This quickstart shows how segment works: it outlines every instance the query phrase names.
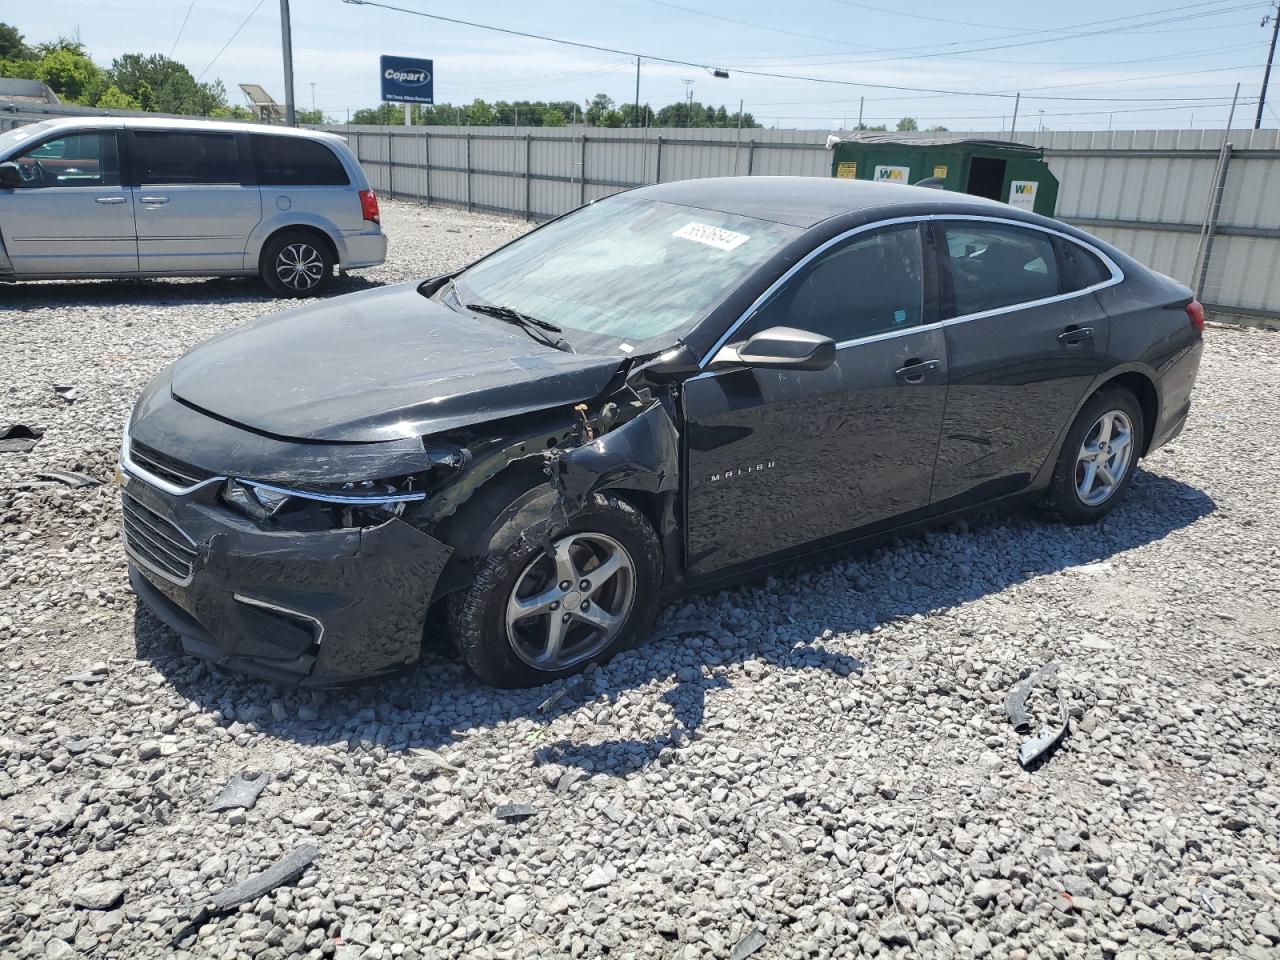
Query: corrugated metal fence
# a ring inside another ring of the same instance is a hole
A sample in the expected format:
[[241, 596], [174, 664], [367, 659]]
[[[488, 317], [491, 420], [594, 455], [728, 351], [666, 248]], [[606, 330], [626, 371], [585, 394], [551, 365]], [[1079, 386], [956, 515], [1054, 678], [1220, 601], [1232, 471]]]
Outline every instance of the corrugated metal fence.
[[[1280, 327], [1280, 163], [1280, 132], [1274, 130], [1176, 131], [1047, 132], [1014, 138], [1045, 148], [1047, 161], [1061, 183], [1057, 216], [1098, 235], [1158, 270], [1192, 285], [1217, 318]], [[329, 127], [350, 140], [376, 188], [385, 194], [543, 220], [617, 191], [655, 182], [725, 175], [830, 175], [825, 131], [466, 127], [352, 127]], [[1003, 135], [988, 131], [973, 136], [997, 139]]]
[[[1217, 318], [1280, 328], [1280, 130], [1065, 131], [1016, 136], [1019, 141], [1044, 147], [1048, 162], [1061, 183], [1057, 215], [1122, 248], [1149, 265], [1194, 287]], [[653, 182], [726, 175], [829, 175], [830, 157], [824, 147], [828, 131], [685, 129], [338, 126], [327, 128], [349, 139], [376, 189], [389, 196], [544, 220], [600, 197]], [[72, 106], [41, 110], [0, 100], [0, 130], [53, 115], [72, 115], [86, 111]], [[972, 136], [1002, 140], [1007, 134], [986, 131]]]

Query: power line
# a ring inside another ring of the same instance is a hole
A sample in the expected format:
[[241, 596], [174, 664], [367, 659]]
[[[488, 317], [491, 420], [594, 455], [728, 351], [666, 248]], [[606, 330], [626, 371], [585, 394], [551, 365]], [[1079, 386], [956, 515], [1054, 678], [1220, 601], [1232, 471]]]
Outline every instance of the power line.
[[[1118, 32], [1187, 19], [1216, 16], [1222, 13], [1249, 8], [1257, 4], [1243, 4], [1237, 7], [1210, 10], [1178, 17], [1168, 17], [1167, 14], [1207, 6], [1218, 6], [1221, 0], [1197, 0], [1195, 2], [1153, 11], [1073, 24], [1070, 28], [1043, 28], [1019, 31], [1003, 36], [964, 41], [953, 41], [943, 44], [928, 44], [912, 47], [888, 48], [868, 47], [886, 53], [910, 54], [916, 51], [933, 51], [915, 56], [907, 56], [831, 61], [822, 61], [825, 65], [871, 63], [950, 56], [956, 56], [960, 53], [1025, 46], [1065, 39], [1093, 36], [1114, 31]], [[1021, 36], [1034, 36], [1046, 33], [1057, 33], [1063, 36], [992, 47], [979, 48], [975, 51], [955, 51], [949, 48], [965, 44], [1005, 41]], [[775, 29], [763, 25], [701, 12], [660, 0], [650, 1], [705, 16], [769, 30]], [[1083, 27], [1117, 24], [1124, 20], [1133, 20], [1158, 14], [1162, 19], [1141, 23], [1121, 24], [1102, 31], [1076, 32]], [[808, 54], [791, 57], [770, 57], [744, 58], [755, 60], [808, 60], [817, 65], [816, 58], [833, 56], [830, 54]], [[931, 16], [903, 13], [900, 15], [915, 17], [933, 22], [939, 19]], [[1206, 28], [1196, 27], [1188, 29], [1201, 30]]]
[[[343, 0], [350, 4], [374, 7], [448, 23], [501, 33], [508, 35], [625, 56], [632, 58], [638, 56], [651, 61], [695, 68], [710, 71], [717, 69], [713, 65], [549, 36], [440, 15], [370, 0]], [[744, 75], [843, 86], [860, 87], [942, 95], [982, 97], [1000, 99], [1015, 99], [1017, 93], [967, 91], [837, 79], [824, 77], [735, 68], [735, 72]], [[1045, 95], [1035, 99], [1050, 100], [1077, 100], [1083, 98], [1061, 97]]]
[[172, 58], [178, 44], [184, 31], [195, 3], [195, 0], [190, 0], [189, 5], [171, 49], [169, 57]]
[[209, 71], [218, 60], [222, 54], [236, 38], [244, 27], [260, 9], [265, 0], [258, 0], [257, 4], [249, 14], [239, 25], [220, 49], [213, 59], [196, 78], [197, 83]]

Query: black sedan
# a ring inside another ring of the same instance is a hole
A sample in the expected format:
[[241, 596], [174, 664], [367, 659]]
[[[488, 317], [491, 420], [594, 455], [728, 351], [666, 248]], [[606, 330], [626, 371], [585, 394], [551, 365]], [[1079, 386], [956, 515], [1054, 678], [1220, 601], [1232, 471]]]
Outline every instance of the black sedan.
[[234, 669], [280, 681], [331, 685], [374, 676], [417, 660], [430, 606], [445, 604], [454, 644], [481, 679], [505, 686], [540, 684], [607, 657], [644, 633], [660, 601], [677, 593], [735, 582], [764, 568], [1002, 502], [1042, 499], [1066, 522], [1094, 522], [1117, 505], [1140, 459], [1183, 429], [1201, 354], [1203, 311], [1189, 290], [1078, 229], [992, 201], [921, 188], [849, 180], [757, 177], [686, 181], [652, 186], [593, 203], [531, 232], [454, 275], [363, 292], [269, 316], [196, 347], [150, 383], [127, 424], [121, 454], [124, 536], [135, 592], [181, 635], [185, 650]]

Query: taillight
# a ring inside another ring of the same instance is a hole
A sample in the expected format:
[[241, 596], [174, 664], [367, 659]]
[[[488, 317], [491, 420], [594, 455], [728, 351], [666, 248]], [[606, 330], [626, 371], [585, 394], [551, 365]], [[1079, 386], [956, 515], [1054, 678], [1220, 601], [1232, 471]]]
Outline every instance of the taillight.
[[380, 223], [380, 214], [378, 201], [376, 196], [372, 190], [360, 190], [359, 195], [363, 217], [364, 220]]
[[1186, 306], [1186, 312], [1192, 324], [1198, 332], [1203, 332], [1205, 324], [1205, 318], [1204, 307], [1197, 299], [1193, 298]]

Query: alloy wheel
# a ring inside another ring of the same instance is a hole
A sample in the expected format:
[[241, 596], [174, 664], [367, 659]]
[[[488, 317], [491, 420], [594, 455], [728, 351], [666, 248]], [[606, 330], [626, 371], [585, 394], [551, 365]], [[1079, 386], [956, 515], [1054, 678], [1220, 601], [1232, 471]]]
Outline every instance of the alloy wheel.
[[1102, 414], [1086, 434], [1078, 454], [1075, 471], [1076, 493], [1082, 503], [1088, 506], [1098, 506], [1113, 496], [1125, 477], [1133, 454], [1133, 425], [1128, 415], [1121, 410], [1111, 410]]
[[606, 649], [622, 629], [635, 599], [636, 569], [628, 551], [615, 539], [600, 533], [583, 532], [566, 535], [532, 560], [517, 579], [507, 603], [506, 618], [507, 638], [514, 653], [528, 665], [542, 671], [557, 672], [579, 664]]
[[276, 275], [284, 284], [294, 290], [303, 291], [314, 288], [322, 280], [324, 269], [324, 261], [318, 250], [308, 243], [295, 242], [284, 247], [277, 256], [275, 266]]

